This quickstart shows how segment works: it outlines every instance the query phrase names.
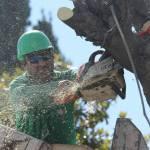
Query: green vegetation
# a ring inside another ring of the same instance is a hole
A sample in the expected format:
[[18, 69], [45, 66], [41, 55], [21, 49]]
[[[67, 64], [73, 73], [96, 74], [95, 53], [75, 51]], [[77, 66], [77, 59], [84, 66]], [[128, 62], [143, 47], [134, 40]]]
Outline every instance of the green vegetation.
[[10, 0], [12, 1], [6, 0], [1, 0], [0, 8], [1, 12], [0, 17], [0, 28], [2, 32], [0, 32], [0, 69], [1, 67], [0, 73], [2, 73], [2, 71], [7, 69], [7, 70], [11, 71], [13, 70], [16, 63], [17, 63], [16, 58], [16, 45], [18, 38], [25, 30], [27, 25], [31, 24], [30, 23], [28, 20], [28, 18], [30, 15], [29, 0], [19, 1], [21, 0]]
[[20, 68], [16, 68], [14, 73], [13, 74], [5, 71], [0, 75], [0, 82], [1, 80], [0, 85], [0, 123], [6, 125], [10, 127], [14, 127], [15, 123], [14, 118], [14, 111], [9, 101], [8, 88], [8, 86], [11, 80], [15, 78], [23, 72]]
[[76, 103], [76, 105], [75, 114], [76, 118], [77, 136], [78, 144], [81, 144], [88, 145], [94, 149], [97, 150], [108, 150], [110, 146], [111, 142], [109, 135], [109, 133], [102, 128], [99, 128], [98, 126], [101, 122], [106, 121], [107, 123], [108, 116], [107, 112], [106, 112], [110, 104], [111, 103], [105, 102], [88, 102], [81, 100]]

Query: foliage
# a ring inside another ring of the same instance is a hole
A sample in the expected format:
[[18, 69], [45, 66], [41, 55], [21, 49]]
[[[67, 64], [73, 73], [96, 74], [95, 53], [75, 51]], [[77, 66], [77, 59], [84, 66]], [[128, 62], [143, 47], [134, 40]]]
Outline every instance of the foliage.
[[0, 66], [1, 70], [2, 68], [10, 70], [12, 70], [14, 66], [16, 63], [16, 47], [17, 41], [19, 37], [24, 31], [26, 26], [29, 24], [28, 19], [30, 12], [29, 4], [29, 0], [19, 1], [21, 0], [1, 0], [0, 7], [1, 12], [0, 15], [0, 19], [1, 25], [0, 23], [0, 28], [2, 32], [0, 32]]
[[122, 118], [126, 118], [127, 114], [126, 112], [120, 112], [119, 117]]
[[16, 67], [14, 73], [10, 73], [5, 71], [0, 75], [0, 89], [2, 89], [7, 90], [9, 83], [15, 78], [19, 75], [20, 75], [24, 72], [23, 71], [22, 69], [17, 67], [17, 69]]
[[23, 70], [19, 69], [21, 68], [16, 68], [14, 73], [13, 74], [5, 71], [5, 72], [2, 73], [0, 77], [0, 82], [1, 80], [0, 85], [0, 123], [6, 125], [10, 127], [14, 127], [15, 126], [14, 111], [11, 104], [10, 103], [8, 99], [9, 99], [8, 90], [8, 86], [11, 80], [12, 80], [18, 76], [18, 75], [22, 74]]
[[109, 133], [98, 127], [99, 124], [104, 121], [109, 122], [107, 121], [108, 117], [107, 110], [110, 104], [109, 102], [98, 102], [92, 101], [94, 102], [88, 102], [81, 100], [77, 102], [75, 106], [76, 107], [75, 112], [76, 120], [77, 134], [77, 138], [78, 144], [82, 144], [87, 145], [96, 150], [108, 150], [110, 146], [111, 141], [109, 138]]
[[146, 141], [146, 142], [150, 144], [150, 134], [146, 135], [144, 137]]

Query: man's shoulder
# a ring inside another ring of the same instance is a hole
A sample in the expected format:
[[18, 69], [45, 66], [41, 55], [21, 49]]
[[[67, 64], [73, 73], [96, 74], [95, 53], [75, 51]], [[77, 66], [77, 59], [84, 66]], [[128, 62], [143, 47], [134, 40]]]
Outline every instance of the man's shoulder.
[[12, 81], [12, 82], [19, 81], [26, 81], [27, 79], [26, 73], [24, 73], [18, 76], [13, 80]]
[[19, 84], [25, 84], [27, 81], [28, 80], [26, 76], [26, 73], [23, 73], [23, 74], [17, 77], [10, 82], [9, 87], [12, 87]]

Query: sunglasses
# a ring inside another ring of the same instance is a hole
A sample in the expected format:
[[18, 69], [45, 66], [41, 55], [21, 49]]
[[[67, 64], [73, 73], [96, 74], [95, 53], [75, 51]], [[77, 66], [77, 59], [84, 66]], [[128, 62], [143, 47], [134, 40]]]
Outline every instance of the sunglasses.
[[28, 61], [29, 59], [30, 63], [35, 64], [40, 62], [41, 61], [46, 61], [50, 60], [51, 56], [51, 55], [42, 56], [38, 55], [33, 55], [35, 56], [28, 56]]

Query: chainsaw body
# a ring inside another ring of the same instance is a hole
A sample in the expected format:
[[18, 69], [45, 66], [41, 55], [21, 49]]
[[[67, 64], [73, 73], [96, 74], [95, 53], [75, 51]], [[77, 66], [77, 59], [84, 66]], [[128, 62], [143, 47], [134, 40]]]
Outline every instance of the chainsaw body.
[[95, 57], [96, 55], [101, 53], [100, 51], [96, 51], [91, 56], [90, 55], [89, 62], [84, 65], [84, 69], [82, 70], [81, 75], [79, 81], [80, 85], [80, 89], [79, 90], [81, 95], [83, 99], [88, 100], [92, 100], [105, 101], [111, 99], [115, 99], [118, 94], [123, 100], [125, 97], [125, 93], [126, 87], [124, 78], [123, 73], [123, 68], [110, 56], [102, 60], [100, 59], [99, 61], [95, 62]]

